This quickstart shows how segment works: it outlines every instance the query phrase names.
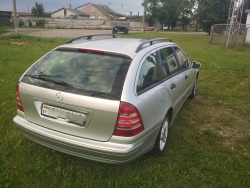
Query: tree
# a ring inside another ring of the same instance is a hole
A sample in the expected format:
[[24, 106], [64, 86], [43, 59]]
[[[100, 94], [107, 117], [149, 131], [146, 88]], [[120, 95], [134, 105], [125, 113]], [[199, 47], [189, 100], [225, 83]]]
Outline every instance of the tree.
[[203, 31], [210, 33], [210, 29], [212, 25], [217, 24], [226, 24], [227, 22], [230, 5], [231, 0], [197, 0], [198, 4], [197, 12], [196, 17], [197, 15], [197, 20]]
[[179, 20], [182, 26], [182, 30], [184, 30], [184, 27], [189, 24], [192, 20], [193, 16], [193, 12], [192, 11], [194, 7], [195, 3], [195, 0], [182, 0], [180, 4], [179, 9], [180, 13]]
[[31, 11], [34, 15], [38, 17], [42, 17], [46, 15], [45, 14], [44, 7], [42, 3], [35, 2], [35, 7], [32, 8]]
[[143, 7], [144, 5], [145, 9], [145, 11], [149, 14], [146, 14], [146, 21], [150, 23], [151, 23], [155, 22], [158, 18], [157, 17], [157, 8], [159, 11], [159, 0], [144, 0], [142, 4]]
[[183, 27], [189, 23], [191, 19], [192, 10], [194, 6], [195, 2], [195, 0], [144, 0], [143, 5], [148, 13], [147, 17], [146, 15], [146, 20], [151, 23], [157, 20], [161, 23], [168, 26], [168, 28], [172, 28], [176, 26], [178, 20], [180, 21], [183, 26]]

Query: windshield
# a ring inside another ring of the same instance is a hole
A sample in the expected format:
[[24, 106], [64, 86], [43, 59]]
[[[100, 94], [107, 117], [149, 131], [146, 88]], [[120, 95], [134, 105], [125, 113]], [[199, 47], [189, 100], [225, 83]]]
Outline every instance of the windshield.
[[33, 67], [31, 67], [24, 77], [22, 81], [24, 82], [42, 87], [53, 89], [59, 89], [66, 92], [94, 96], [103, 98], [107, 98], [120, 99], [122, 89], [126, 74], [131, 61], [131, 59], [123, 56], [117, 56], [105, 54], [83, 53], [75, 51], [54, 51], [49, 54], [36, 63]]

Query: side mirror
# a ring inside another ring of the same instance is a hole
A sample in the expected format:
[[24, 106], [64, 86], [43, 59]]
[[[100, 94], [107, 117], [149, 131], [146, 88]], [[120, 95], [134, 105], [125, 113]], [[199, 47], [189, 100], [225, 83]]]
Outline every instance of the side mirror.
[[201, 66], [202, 65], [198, 62], [191, 62], [192, 64], [192, 68], [195, 69], [199, 69]]

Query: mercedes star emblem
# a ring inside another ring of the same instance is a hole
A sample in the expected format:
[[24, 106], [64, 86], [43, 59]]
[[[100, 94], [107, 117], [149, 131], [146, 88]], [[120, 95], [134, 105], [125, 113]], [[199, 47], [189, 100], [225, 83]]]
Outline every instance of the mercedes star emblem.
[[63, 99], [63, 94], [60, 92], [56, 94], [56, 100], [58, 101], [62, 101]]

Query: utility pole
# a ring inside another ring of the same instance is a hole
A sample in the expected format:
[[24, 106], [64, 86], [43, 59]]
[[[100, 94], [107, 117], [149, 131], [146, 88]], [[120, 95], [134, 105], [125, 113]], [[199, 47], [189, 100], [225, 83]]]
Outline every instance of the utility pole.
[[244, 0], [231, 0], [229, 12], [227, 24], [226, 33], [226, 48], [231, 47], [236, 47], [237, 45], [237, 40], [239, 35], [241, 24], [241, 20], [244, 7]]
[[18, 33], [17, 19], [16, 5], [16, 0], [13, 0], [13, 9], [14, 17], [15, 31], [16, 36]]
[[71, 9], [72, 9], [71, 0], [69, 0], [68, 3], [68, 8]]
[[143, 34], [145, 31], [144, 31], [145, 17], [145, 7], [144, 5], [143, 13], [143, 17], [142, 30]]

